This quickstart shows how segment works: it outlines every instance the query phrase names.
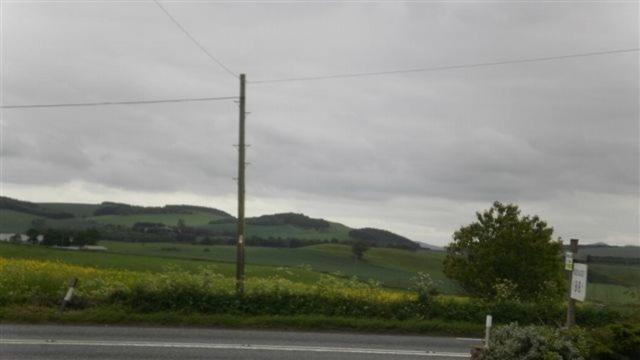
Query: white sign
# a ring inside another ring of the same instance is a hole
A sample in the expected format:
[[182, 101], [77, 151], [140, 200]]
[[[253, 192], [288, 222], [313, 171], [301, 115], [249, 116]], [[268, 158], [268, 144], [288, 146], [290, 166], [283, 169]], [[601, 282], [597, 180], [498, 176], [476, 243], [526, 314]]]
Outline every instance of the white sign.
[[586, 297], [587, 285], [587, 264], [573, 263], [573, 268], [571, 280], [571, 298], [580, 301], [584, 301]]
[[573, 253], [571, 252], [566, 252], [565, 255], [565, 270], [570, 271], [573, 269]]

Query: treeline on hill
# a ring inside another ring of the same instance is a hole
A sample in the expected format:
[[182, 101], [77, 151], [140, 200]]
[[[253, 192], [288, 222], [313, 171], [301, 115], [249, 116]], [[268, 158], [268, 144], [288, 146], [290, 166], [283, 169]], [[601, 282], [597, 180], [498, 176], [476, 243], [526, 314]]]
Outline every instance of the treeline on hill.
[[359, 241], [372, 245], [395, 248], [404, 249], [414, 251], [420, 249], [419, 244], [409, 239], [385, 230], [370, 228], [364, 228], [360, 229], [356, 229], [349, 232], [349, 236]]
[[[190, 205], [166, 205], [162, 207], [145, 207], [113, 202], [104, 202], [93, 212], [93, 216], [114, 215], [129, 215], [152, 214], [190, 214], [196, 212], [202, 212], [233, 219], [233, 216], [221, 210], [207, 207]], [[6, 209], [51, 219], [68, 219], [76, 216], [72, 213], [53, 210], [39, 204], [31, 202], [18, 200], [0, 195], [0, 209]]]
[[93, 212], [94, 216], [111, 215], [127, 215], [150, 214], [170, 214], [181, 213], [186, 214], [196, 212], [204, 212], [220, 216], [232, 218], [232, 216], [224, 211], [212, 208], [188, 205], [168, 205], [161, 207], [151, 207], [135, 206], [127, 204], [111, 202], [103, 202], [98, 209]]
[[[303, 214], [293, 213], [278, 213], [280, 214], [265, 215], [246, 219], [246, 224], [250, 225], [269, 226], [291, 225], [307, 229], [321, 230], [330, 228], [330, 223], [323, 219], [318, 219], [309, 217]], [[236, 221], [235, 218], [228, 218], [210, 222], [213, 224], [221, 224], [232, 223]]]
[[[29, 238], [28, 242], [45, 246], [75, 246], [96, 245], [100, 237], [100, 232], [96, 229], [79, 230], [59, 229], [49, 229], [31, 229], [26, 232], [26, 234]], [[37, 240], [39, 236], [42, 236], [42, 241]]]
[[[114, 225], [108, 225], [100, 228], [103, 239], [115, 241], [138, 242], [175, 242], [208, 245], [236, 245], [236, 229], [209, 227], [191, 227], [181, 224], [172, 227], [161, 223], [139, 222], [134, 224], [132, 228]], [[325, 243], [341, 243], [348, 244], [354, 241], [361, 241], [372, 247], [385, 247], [402, 249], [414, 251], [420, 248], [418, 244], [408, 239], [384, 230], [366, 228], [358, 230], [354, 230], [349, 233], [352, 239], [348, 240], [334, 238], [330, 239], [300, 239], [292, 237], [287, 237], [250, 235], [246, 237], [246, 244], [250, 246], [293, 248]], [[263, 218], [260, 223], [266, 224]], [[301, 217], [308, 218], [302, 214]]]
[[74, 216], [73, 214], [65, 212], [54, 211], [43, 207], [37, 204], [33, 203], [10, 198], [4, 196], [0, 196], [0, 209], [6, 209], [51, 219], [62, 219], [73, 218]]
[[[112, 225], [103, 226], [100, 229], [102, 239], [106, 240], [132, 242], [172, 242], [207, 245], [235, 245], [237, 240], [235, 230], [209, 228], [205, 227], [169, 226], [160, 223], [138, 222], [131, 228], [127, 228], [122, 226]], [[324, 243], [339, 243], [339, 239], [323, 240], [314, 240], [312, 239], [304, 240], [291, 237], [261, 237], [256, 235], [246, 236], [246, 245], [251, 246], [293, 248]]]

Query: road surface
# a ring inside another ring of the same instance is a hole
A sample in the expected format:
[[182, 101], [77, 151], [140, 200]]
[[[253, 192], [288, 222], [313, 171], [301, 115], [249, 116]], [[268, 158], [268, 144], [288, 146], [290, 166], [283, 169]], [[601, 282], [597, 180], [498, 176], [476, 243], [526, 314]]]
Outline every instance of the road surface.
[[480, 344], [480, 340], [448, 337], [357, 334], [330, 332], [307, 332], [183, 328], [151, 327], [89, 326], [26, 325], [0, 324], [0, 358], [4, 360], [15, 359], [177, 359], [258, 359], [271, 360], [302, 359], [306, 360], [327, 359], [408, 359], [468, 359], [471, 346]]

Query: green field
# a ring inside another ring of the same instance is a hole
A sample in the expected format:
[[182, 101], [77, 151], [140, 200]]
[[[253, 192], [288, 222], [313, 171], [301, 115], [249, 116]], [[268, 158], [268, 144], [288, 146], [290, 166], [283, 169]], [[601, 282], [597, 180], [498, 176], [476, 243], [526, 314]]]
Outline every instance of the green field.
[[[138, 255], [129, 255], [113, 253], [61, 250], [35, 246], [0, 243], [0, 258], [56, 261], [68, 264], [107, 269], [116, 269], [151, 272], [163, 272], [172, 268], [195, 272], [205, 268], [210, 268], [225, 276], [232, 276], [235, 272], [235, 265], [227, 262], [219, 262], [203, 261], [175, 258], [168, 258]], [[247, 266], [247, 276], [265, 278], [277, 275], [296, 282], [310, 283], [316, 281], [322, 274], [307, 269], [297, 268], [290, 271], [282, 267], [270, 266], [263, 266], [251, 264]]]
[[95, 221], [102, 224], [107, 224], [127, 226], [129, 227], [138, 222], [142, 222], [161, 223], [170, 226], [176, 226], [180, 219], [184, 220], [187, 226], [199, 226], [208, 224], [211, 221], [220, 219], [221, 217], [210, 213], [198, 212], [194, 212], [189, 214], [180, 214], [176, 213], [162, 214], [142, 214], [122, 216], [123, 215], [108, 215], [88, 217], [87, 221]]
[[87, 217], [92, 216], [94, 211], [98, 209], [101, 206], [98, 204], [93, 204], [71, 203], [38, 203], [43, 207], [60, 212], [70, 213], [78, 217]]
[[[442, 265], [443, 253], [425, 251], [411, 252], [403, 250], [379, 248], [372, 248], [365, 255], [363, 261], [355, 262], [348, 246], [333, 244], [323, 244], [293, 249], [286, 248], [246, 247], [246, 262], [251, 265], [296, 267], [307, 266], [318, 272], [330, 273], [339, 272], [348, 277], [355, 276], [363, 280], [373, 279], [388, 287], [407, 288], [411, 286], [411, 279], [419, 271], [429, 273], [434, 279], [441, 282], [441, 290], [445, 293], [456, 293], [460, 290], [449, 280], [445, 278], [442, 272]], [[211, 261], [218, 263], [233, 263], [235, 259], [235, 246], [217, 246], [189, 245], [158, 243], [145, 243], [102, 242], [110, 251], [125, 254], [131, 254]], [[176, 250], [167, 251], [168, 247]]]
[[[443, 275], [442, 268], [444, 253], [424, 251], [412, 252], [394, 249], [373, 248], [366, 252], [363, 261], [354, 261], [348, 246], [335, 244], [323, 244], [299, 248], [246, 247], [247, 276], [263, 278], [277, 275], [298, 282], [313, 283], [324, 273], [337, 274], [342, 277], [355, 277], [364, 281], [371, 279], [380, 282], [383, 286], [400, 289], [409, 289], [412, 284], [411, 278], [418, 272], [427, 272], [439, 283], [439, 289], [446, 294], [461, 294], [459, 287]], [[0, 243], [0, 257], [41, 260], [53, 260], [76, 265], [110, 269], [124, 269], [138, 271], [162, 272], [171, 267], [195, 272], [205, 267], [213, 267], [215, 271], [230, 277], [235, 273], [235, 246], [213, 246], [161, 243], [146, 243], [102, 242], [110, 250], [105, 253], [57, 250], [41, 247]], [[592, 264], [589, 272], [604, 274], [622, 284], [589, 283], [588, 301], [620, 305], [640, 302], [631, 293], [635, 287], [637, 293], [640, 267], [619, 265]]]
[[[408, 288], [411, 284], [411, 278], [419, 271], [429, 272], [434, 279], [442, 281], [442, 291], [446, 293], [456, 293], [458, 288], [443, 276], [441, 269], [442, 254], [425, 252], [411, 253], [407, 251], [391, 249], [371, 249], [365, 256], [363, 261], [355, 262], [347, 246], [326, 244], [293, 249], [281, 248], [246, 247], [246, 259], [248, 266], [248, 275], [257, 274], [268, 276], [284, 266], [292, 273], [302, 272], [315, 274], [339, 272], [347, 277], [355, 276], [363, 280], [374, 279], [389, 287]], [[97, 253], [57, 250], [38, 247], [0, 244], [0, 256], [10, 258], [18, 258], [44, 260], [56, 260], [77, 265], [136, 270], [160, 271], [170, 265], [190, 270], [213, 265], [222, 273], [230, 275], [234, 272], [235, 246], [211, 246], [158, 243], [141, 244], [117, 242], [101, 242], [110, 249], [108, 253]], [[307, 274], [301, 277], [313, 280], [313, 276]], [[425, 261], [421, 267], [415, 264], [420, 260]], [[390, 260], [390, 264], [386, 264], [385, 258]]]
[[[333, 239], [342, 240], [348, 240], [350, 228], [341, 224], [335, 223], [331, 223], [327, 229], [307, 229], [290, 225], [259, 225], [247, 224], [245, 228], [245, 233], [247, 237], [256, 236], [263, 238], [293, 238], [301, 240], [324, 240], [329, 241]], [[236, 223], [233, 222], [218, 224], [210, 224], [203, 227], [219, 232], [226, 231], [232, 233], [236, 232]]]
[[[414, 253], [402, 250], [373, 248], [366, 253], [364, 260], [355, 262], [348, 247], [343, 245], [325, 244], [292, 249], [284, 248], [246, 247], [247, 272], [249, 276], [255, 275], [264, 277], [283, 272], [290, 273], [289, 278], [312, 281], [322, 273], [338, 273], [346, 277], [355, 276], [362, 280], [372, 279], [381, 282], [384, 286], [396, 288], [410, 288], [412, 279], [418, 271], [429, 272], [435, 280], [441, 281], [440, 290], [445, 293], [457, 293], [459, 289], [442, 274], [441, 267], [442, 254], [423, 251]], [[231, 275], [235, 270], [235, 246], [212, 246], [157, 243], [147, 243], [101, 242], [110, 250], [106, 253], [98, 253], [58, 250], [32, 246], [0, 244], [0, 257], [45, 260], [55, 260], [76, 265], [135, 270], [161, 271], [170, 265], [179, 267], [186, 270], [195, 270], [205, 266], [215, 266], [218, 271], [226, 275]]]
[[0, 226], [1, 232], [13, 233], [16, 232], [24, 232], [30, 228], [33, 220], [39, 218], [36, 216], [11, 210], [4, 209], [0, 209]]
[[591, 274], [596, 273], [605, 275], [612, 283], [612, 285], [631, 286], [640, 286], [640, 266], [638, 265], [601, 264], [589, 264], [589, 271]]
[[593, 283], [589, 283], [587, 289], [587, 299], [592, 302], [615, 305], [634, 304], [638, 304], [640, 300], [638, 297], [640, 294], [637, 289], [635, 290], [637, 295], [633, 296], [630, 291], [635, 291], [628, 287], [616, 285]]

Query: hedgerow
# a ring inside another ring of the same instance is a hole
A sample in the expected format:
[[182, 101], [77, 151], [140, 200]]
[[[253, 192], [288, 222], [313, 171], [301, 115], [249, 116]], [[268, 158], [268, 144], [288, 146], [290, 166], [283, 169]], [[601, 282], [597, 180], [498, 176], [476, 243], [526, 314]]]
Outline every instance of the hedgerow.
[[[107, 270], [76, 266], [55, 262], [6, 259], [0, 258], [0, 305], [17, 305], [56, 306], [64, 295], [68, 282], [76, 276], [79, 280], [76, 294], [70, 307], [83, 308], [106, 305], [122, 306], [140, 312], [177, 311], [217, 314], [260, 315], [312, 315], [401, 320], [418, 320], [433, 319], [482, 323], [486, 314], [492, 314], [497, 323], [518, 322], [522, 324], [557, 324], [564, 318], [563, 304], [529, 303], [503, 301], [492, 303], [462, 297], [444, 296], [419, 297], [417, 293], [405, 292], [381, 288], [378, 283], [339, 278], [327, 274], [314, 284], [295, 283], [277, 276], [269, 278], [251, 278], [246, 281], [244, 296], [236, 296], [234, 279], [217, 274], [213, 268], [194, 273], [173, 269], [160, 273]], [[577, 322], [595, 326], [610, 323], [621, 316], [616, 312], [603, 307], [581, 306], [577, 310]]]

